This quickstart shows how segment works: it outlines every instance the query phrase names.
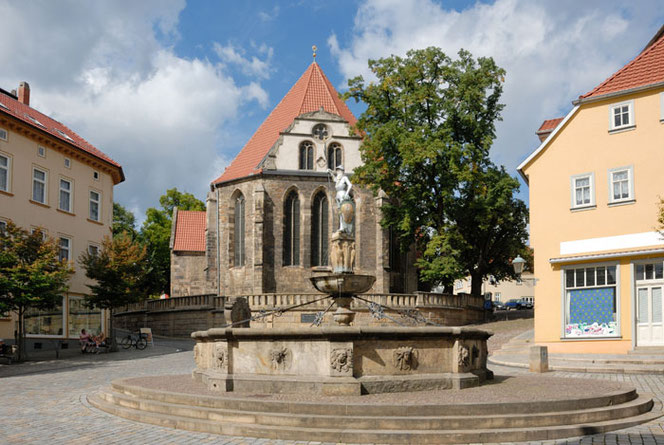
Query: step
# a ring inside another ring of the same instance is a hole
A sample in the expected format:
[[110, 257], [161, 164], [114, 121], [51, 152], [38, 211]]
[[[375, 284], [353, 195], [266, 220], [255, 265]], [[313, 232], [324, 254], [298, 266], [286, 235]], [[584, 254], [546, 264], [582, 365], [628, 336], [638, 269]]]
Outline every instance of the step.
[[[664, 375], [664, 366], [655, 364], [647, 365], [616, 363], [594, 363], [591, 361], [572, 361], [549, 359], [549, 370], [554, 371], [559, 371], [589, 373], [626, 374], [645, 374]], [[528, 357], [524, 355], [518, 356], [514, 354], [495, 354], [487, 358], [489, 364], [521, 368], [529, 368]]]
[[625, 389], [600, 396], [583, 397], [572, 400], [559, 400], [540, 402], [477, 403], [409, 405], [405, 413], [402, 405], [375, 404], [371, 405], [352, 403], [345, 404], [336, 403], [297, 402], [273, 400], [259, 400], [242, 397], [197, 395], [155, 390], [125, 383], [122, 379], [111, 383], [113, 391], [138, 398], [175, 404], [192, 405], [209, 408], [229, 409], [239, 411], [299, 414], [324, 414], [342, 416], [426, 416], [477, 415], [489, 412], [495, 414], [522, 414], [581, 410], [625, 403], [638, 397], [635, 388]]
[[339, 420], [340, 428], [310, 428], [275, 425], [242, 424], [198, 419], [184, 418], [172, 415], [146, 412], [115, 405], [104, 400], [95, 393], [87, 397], [91, 405], [112, 414], [135, 421], [193, 431], [238, 436], [288, 440], [314, 440], [326, 442], [361, 443], [416, 443], [421, 444], [442, 443], [500, 442], [538, 440], [545, 440], [599, 433], [625, 428], [649, 421], [659, 417], [661, 413], [647, 413], [623, 419], [598, 422], [578, 423], [573, 425], [512, 429], [435, 430], [416, 431], [412, 430], [394, 430], [346, 429], [342, 419]]
[[151, 401], [121, 394], [101, 391], [97, 396], [109, 403], [128, 408], [159, 414], [168, 414], [181, 417], [224, 422], [300, 427], [335, 428], [341, 422], [346, 428], [361, 429], [399, 430], [403, 429], [422, 430], [461, 430], [475, 428], [524, 428], [571, 424], [581, 420], [585, 422], [599, 422], [608, 420], [635, 416], [649, 411], [653, 404], [652, 399], [642, 395], [626, 403], [598, 408], [551, 413], [517, 414], [512, 413], [499, 415], [494, 414], [490, 411], [472, 416], [352, 416], [272, 413], [229, 410]]

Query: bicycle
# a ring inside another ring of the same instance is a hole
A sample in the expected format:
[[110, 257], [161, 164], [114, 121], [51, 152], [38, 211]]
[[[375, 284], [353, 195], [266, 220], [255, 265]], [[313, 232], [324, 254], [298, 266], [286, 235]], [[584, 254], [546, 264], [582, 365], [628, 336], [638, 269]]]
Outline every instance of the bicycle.
[[120, 344], [124, 349], [128, 349], [133, 346], [138, 350], [142, 350], [147, 347], [147, 343], [146, 334], [141, 334], [139, 331], [137, 339], [134, 334], [130, 333], [125, 337], [121, 340]]

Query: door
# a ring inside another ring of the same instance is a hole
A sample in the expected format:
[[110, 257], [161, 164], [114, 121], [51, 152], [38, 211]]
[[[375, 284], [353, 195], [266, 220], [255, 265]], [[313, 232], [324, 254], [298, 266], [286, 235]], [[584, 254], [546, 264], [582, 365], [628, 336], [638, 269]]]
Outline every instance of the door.
[[664, 328], [662, 320], [663, 306], [662, 291], [663, 287], [661, 284], [655, 285], [637, 285], [636, 289], [637, 303], [637, 346], [664, 346]]

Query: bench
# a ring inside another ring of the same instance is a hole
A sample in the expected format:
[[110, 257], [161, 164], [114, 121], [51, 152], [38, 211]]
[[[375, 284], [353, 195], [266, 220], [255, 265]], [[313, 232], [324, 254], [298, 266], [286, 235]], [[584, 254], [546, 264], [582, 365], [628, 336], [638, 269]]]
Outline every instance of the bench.
[[18, 359], [18, 345], [8, 345], [2, 344], [0, 347], [0, 358], [4, 358], [8, 360], [10, 365], [14, 361]]

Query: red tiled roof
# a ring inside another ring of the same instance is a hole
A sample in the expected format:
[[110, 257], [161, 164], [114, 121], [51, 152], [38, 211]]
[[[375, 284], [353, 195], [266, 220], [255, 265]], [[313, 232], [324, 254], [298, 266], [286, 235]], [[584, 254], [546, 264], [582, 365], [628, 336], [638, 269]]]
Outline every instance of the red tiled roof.
[[178, 210], [177, 215], [175, 231], [175, 237], [173, 247], [173, 251], [205, 252], [206, 248], [205, 236], [206, 222], [206, 211], [190, 211]]
[[640, 54], [634, 59], [591, 91], [579, 97], [579, 99], [583, 99], [605, 95], [610, 93], [614, 93], [639, 87], [664, 82], [664, 25]]
[[558, 118], [546, 120], [542, 123], [540, 127], [536, 132], [537, 134], [544, 133], [548, 133], [554, 130], [558, 125], [564, 118], [565, 117], [561, 117], [559, 118]]
[[120, 177], [120, 182], [124, 179], [124, 175], [121, 165], [99, 150], [63, 124], [55, 120], [31, 107], [22, 103], [10, 96], [0, 93], [0, 113], [5, 113], [37, 129], [45, 132], [60, 140], [100, 159], [119, 169]]
[[280, 132], [284, 131], [293, 121], [299, 115], [310, 112], [316, 111], [323, 107], [325, 111], [341, 116], [351, 125], [356, 124], [356, 119], [346, 105], [338, 96], [337, 92], [316, 62], [313, 62], [269, 115], [236, 157], [219, 178], [212, 183], [223, 182], [252, 175], [260, 172], [258, 166], [267, 154], [279, 137]]

